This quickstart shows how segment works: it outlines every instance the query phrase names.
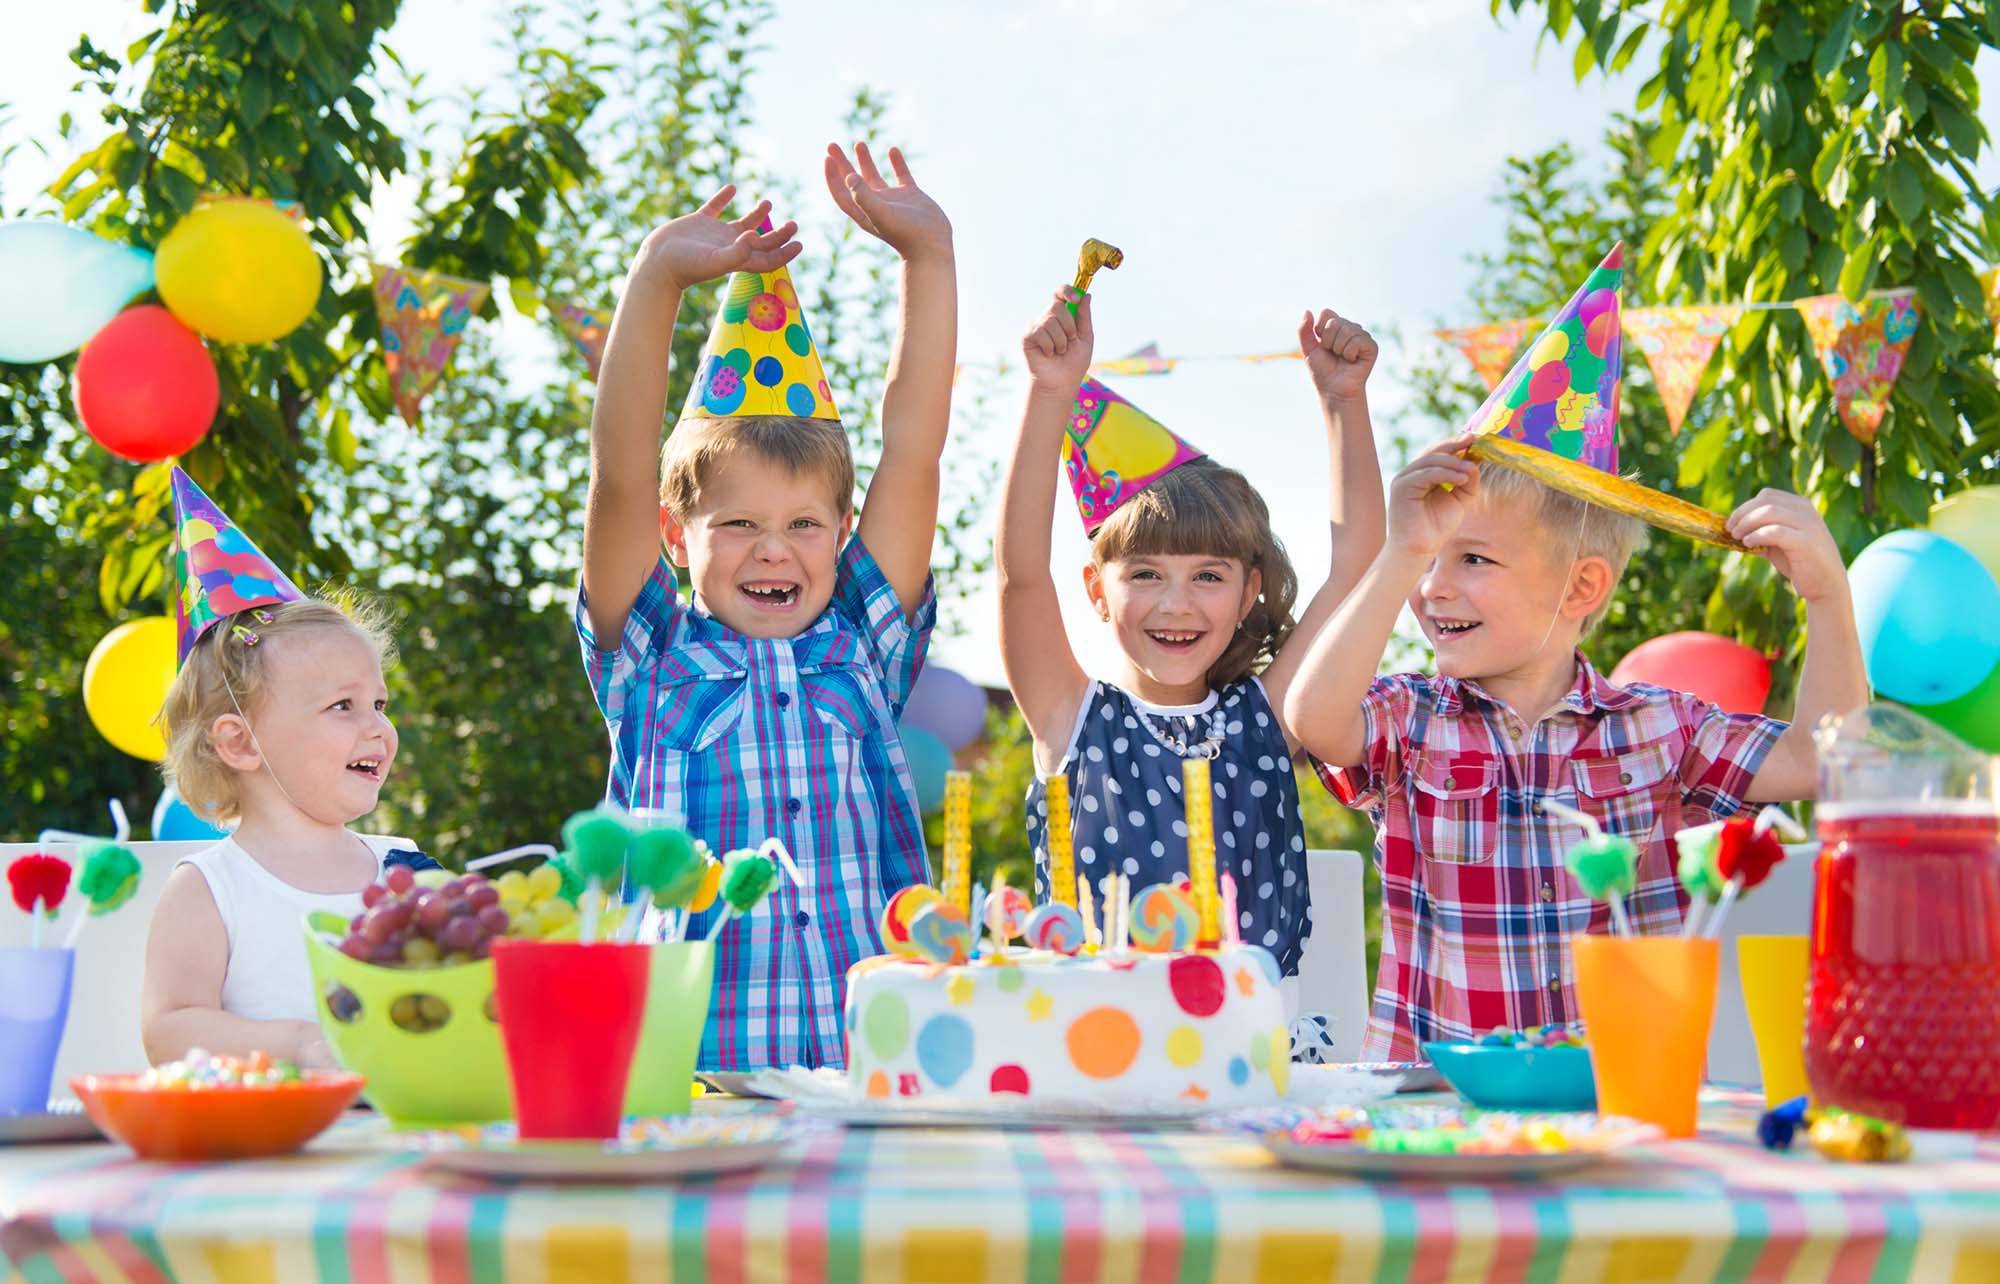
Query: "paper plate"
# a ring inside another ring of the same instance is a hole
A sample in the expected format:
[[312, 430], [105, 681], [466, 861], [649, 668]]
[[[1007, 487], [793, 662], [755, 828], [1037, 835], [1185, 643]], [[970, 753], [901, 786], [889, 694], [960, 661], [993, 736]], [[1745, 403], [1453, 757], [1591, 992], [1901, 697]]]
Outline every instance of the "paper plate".
[[0, 1145], [17, 1144], [21, 1145], [100, 1140], [104, 1134], [84, 1110], [80, 1101], [73, 1099], [58, 1099], [50, 1102], [48, 1111], [43, 1113], [12, 1115], [0, 1115]]
[[753, 1114], [627, 1119], [619, 1139], [604, 1142], [520, 1141], [513, 1123], [396, 1136], [396, 1144], [425, 1152], [424, 1167], [433, 1170], [494, 1180], [537, 1181], [639, 1182], [718, 1174], [756, 1168], [781, 1157], [789, 1145], [822, 1129], [823, 1125], [795, 1118], [785, 1111]]
[[1615, 1154], [1575, 1150], [1547, 1153], [1491, 1154], [1425, 1154], [1378, 1152], [1355, 1146], [1321, 1143], [1301, 1144], [1282, 1134], [1269, 1134], [1260, 1139], [1265, 1148], [1288, 1166], [1339, 1174], [1410, 1179], [1474, 1181], [1547, 1178], [1583, 1170], [1615, 1159]]
[[773, 1099], [770, 1093], [758, 1089], [753, 1082], [759, 1072], [740, 1073], [736, 1072], [697, 1072], [695, 1077], [717, 1093], [739, 1097]]

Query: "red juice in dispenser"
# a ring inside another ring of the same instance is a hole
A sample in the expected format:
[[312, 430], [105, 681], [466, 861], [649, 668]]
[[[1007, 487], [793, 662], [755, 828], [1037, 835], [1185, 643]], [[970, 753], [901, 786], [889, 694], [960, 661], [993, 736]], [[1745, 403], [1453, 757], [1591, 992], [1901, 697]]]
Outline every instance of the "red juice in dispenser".
[[1975, 752], [1907, 710], [1877, 704], [1821, 731], [1822, 797], [1816, 819], [1823, 846], [1817, 862], [1804, 1064], [1816, 1101], [1919, 1128], [1982, 1130], [2000, 1129], [2000, 794], [2000, 762]]

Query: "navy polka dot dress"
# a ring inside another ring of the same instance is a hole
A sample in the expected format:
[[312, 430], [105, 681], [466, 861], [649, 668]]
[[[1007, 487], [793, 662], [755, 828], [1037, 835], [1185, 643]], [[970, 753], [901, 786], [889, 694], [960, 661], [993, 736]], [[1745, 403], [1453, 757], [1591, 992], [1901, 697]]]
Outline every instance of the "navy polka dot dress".
[[[1303, 825], [1288, 746], [1259, 681], [1248, 677], [1192, 707], [1150, 707], [1110, 683], [1094, 682], [1060, 766], [1069, 780], [1075, 867], [1096, 889], [1113, 871], [1130, 875], [1134, 893], [1150, 884], [1176, 880], [1188, 873], [1181, 758], [1212, 754], [1213, 816], [1218, 871], [1235, 877], [1241, 939], [1270, 949], [1287, 975], [1295, 974], [1311, 925]], [[1028, 794], [1025, 820], [1035, 855], [1037, 899], [1047, 899], [1046, 790], [1038, 777]]]

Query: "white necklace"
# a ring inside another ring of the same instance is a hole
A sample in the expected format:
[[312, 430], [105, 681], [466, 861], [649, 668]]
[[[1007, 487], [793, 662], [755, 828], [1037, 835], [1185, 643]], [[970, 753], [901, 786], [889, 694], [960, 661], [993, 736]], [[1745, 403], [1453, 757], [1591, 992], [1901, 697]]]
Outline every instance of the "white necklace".
[[1207, 725], [1207, 735], [1203, 740], [1191, 746], [1185, 734], [1176, 734], [1171, 728], [1164, 730], [1154, 723], [1154, 715], [1142, 708], [1138, 709], [1140, 722], [1156, 742], [1180, 758], [1196, 757], [1212, 760], [1218, 758], [1225, 738], [1224, 721], [1219, 707], [1204, 715], [1196, 714], [1178, 715], [1188, 720], [1190, 732], [1197, 718], [1205, 718]]

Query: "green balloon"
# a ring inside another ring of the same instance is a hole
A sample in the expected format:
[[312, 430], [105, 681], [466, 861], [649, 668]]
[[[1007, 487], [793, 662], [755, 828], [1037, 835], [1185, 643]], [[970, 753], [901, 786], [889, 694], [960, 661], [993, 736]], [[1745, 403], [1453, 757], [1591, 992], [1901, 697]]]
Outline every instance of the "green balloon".
[[1928, 706], [1912, 706], [1915, 710], [1973, 746], [1987, 753], [2000, 753], [2000, 665], [1968, 693], [1955, 699]]

